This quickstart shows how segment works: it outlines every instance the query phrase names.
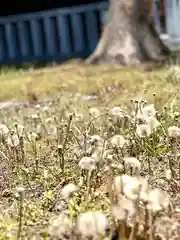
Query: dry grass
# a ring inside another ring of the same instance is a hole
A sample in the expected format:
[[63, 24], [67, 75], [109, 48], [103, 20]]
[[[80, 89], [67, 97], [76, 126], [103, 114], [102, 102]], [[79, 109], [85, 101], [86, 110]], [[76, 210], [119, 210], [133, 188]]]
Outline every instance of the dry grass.
[[[21, 100], [34, 98], [33, 93], [38, 99], [52, 97], [50, 103], [13, 107], [0, 111], [0, 159], [1, 163], [0, 174], [0, 239], [82, 239], [86, 235], [86, 239], [104, 239], [111, 233], [119, 233], [120, 239], [127, 240], [179, 239], [180, 235], [179, 214], [180, 166], [179, 162], [180, 136], [179, 90], [180, 86], [178, 82], [174, 83], [174, 76], [167, 77], [167, 70], [157, 70], [153, 72], [145, 72], [141, 70], [122, 68], [115, 66], [86, 66], [80, 63], [71, 62], [64, 65], [31, 71], [2, 71], [1, 78], [1, 100]], [[96, 94], [99, 99], [92, 101], [82, 100], [80, 94]], [[121, 177], [125, 174], [132, 176], [128, 180], [128, 185], [121, 186]], [[145, 99], [150, 103], [155, 105], [145, 105]], [[90, 210], [83, 218], [81, 214]], [[152, 118], [148, 115], [146, 110], [151, 113]], [[109, 231], [103, 232], [107, 226]], [[154, 106], [158, 112], [154, 112]], [[121, 108], [112, 108], [117, 106]]]
[[106, 65], [98, 66], [87, 66], [82, 63], [72, 61], [61, 65], [33, 70], [1, 70], [0, 81], [1, 82], [0, 89], [1, 93], [0, 98], [1, 101], [8, 100], [20, 100], [29, 99], [34, 95], [39, 99], [53, 96], [58, 94], [59, 92], [64, 91], [78, 92], [82, 94], [98, 94], [103, 91], [112, 90], [116, 91], [115, 99], [125, 102], [136, 95], [139, 98], [145, 88], [146, 90], [145, 96], [148, 100], [152, 96], [152, 92], [157, 93], [161, 90], [161, 95], [157, 101], [164, 102], [164, 103], [179, 92], [179, 84], [174, 87], [174, 83], [170, 81], [169, 83], [165, 77], [167, 70], [155, 70], [150, 72], [146, 72], [142, 70], [122, 68], [118, 66], [110, 66]]

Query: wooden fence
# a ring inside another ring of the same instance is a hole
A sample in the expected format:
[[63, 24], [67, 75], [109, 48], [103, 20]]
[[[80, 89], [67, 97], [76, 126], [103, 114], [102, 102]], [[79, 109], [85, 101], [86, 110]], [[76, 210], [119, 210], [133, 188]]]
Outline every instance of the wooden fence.
[[86, 57], [93, 51], [97, 44], [102, 26], [104, 13], [107, 8], [107, 2], [103, 3], [85, 5], [79, 7], [58, 9], [42, 12], [0, 18], [0, 64], [3, 64], [16, 62], [40, 60], [46, 61], [51, 60], [65, 59], [75, 57]]

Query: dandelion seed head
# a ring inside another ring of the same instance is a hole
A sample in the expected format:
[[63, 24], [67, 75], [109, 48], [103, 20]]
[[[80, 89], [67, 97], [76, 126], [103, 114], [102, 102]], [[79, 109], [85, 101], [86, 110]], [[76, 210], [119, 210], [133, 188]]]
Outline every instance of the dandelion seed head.
[[137, 125], [136, 128], [136, 133], [140, 138], [149, 137], [151, 134], [151, 129], [149, 125], [147, 124], [139, 124], [141, 125]]
[[132, 178], [132, 181], [125, 185], [124, 186], [124, 193], [127, 198], [131, 200], [136, 200], [138, 198], [144, 201], [146, 201], [148, 196], [147, 197], [148, 191], [148, 184], [146, 180], [147, 179], [141, 178], [132, 177], [135, 179], [133, 180]]
[[110, 111], [110, 114], [114, 116], [121, 117], [123, 117], [124, 116], [121, 108], [117, 106], [113, 107]]
[[48, 231], [50, 235], [50, 236], [55, 237], [59, 239], [64, 239], [66, 235], [67, 236], [71, 236], [71, 233], [73, 228], [73, 224], [71, 220], [63, 213], [56, 217], [55, 217], [50, 220], [50, 223]]
[[148, 195], [148, 208], [152, 210], [153, 212], [157, 212], [163, 209], [167, 209], [170, 203], [170, 201], [169, 197], [165, 191], [164, 193], [164, 191], [157, 188], [152, 190], [151, 190]]
[[82, 213], [78, 216], [77, 221], [77, 229], [80, 234], [84, 237], [96, 237], [100, 234], [105, 234], [106, 228], [107, 230], [108, 222], [107, 217], [102, 213], [98, 211], [93, 211], [95, 212], [88, 212]]
[[0, 134], [3, 136], [7, 136], [9, 134], [9, 130], [7, 126], [4, 124], [0, 124]]
[[140, 170], [141, 166], [141, 164], [139, 160], [137, 158], [133, 157], [125, 157], [124, 160], [124, 162], [134, 168], [136, 168]]
[[96, 163], [94, 159], [95, 158], [89, 157], [83, 157], [79, 162], [79, 166], [81, 169], [92, 170], [96, 168]]
[[168, 135], [170, 138], [176, 138], [180, 137], [180, 128], [176, 126], [171, 126], [167, 129]]
[[96, 149], [92, 155], [91, 156], [94, 160], [96, 163], [100, 162], [102, 158], [101, 156], [102, 154], [102, 150], [100, 149]]
[[129, 176], [127, 175], [120, 175], [122, 176], [117, 176], [114, 181], [115, 189], [117, 192], [118, 193], [123, 193], [128, 199], [133, 200], [137, 199], [139, 197], [140, 199], [145, 201], [147, 199], [148, 183], [146, 179], [145, 178]]
[[126, 211], [119, 205], [113, 205], [112, 208], [112, 216], [116, 219], [120, 221], [122, 221], [126, 219]]
[[126, 196], [120, 195], [120, 197], [118, 199], [118, 205], [127, 212], [129, 217], [132, 217], [135, 213], [135, 208], [133, 202], [125, 197]]
[[137, 118], [142, 120], [143, 121], [147, 122], [154, 118], [155, 118], [156, 114], [156, 110], [155, 109], [154, 104], [145, 104], [144, 106], [139, 108], [137, 115]]
[[149, 126], [152, 132], [154, 130], [155, 132], [160, 125], [161, 125], [159, 121], [154, 117], [154, 118], [147, 119], [147, 121], [146, 121]]
[[67, 199], [72, 196], [72, 194], [78, 190], [78, 188], [75, 184], [71, 183], [70, 183], [66, 185], [62, 188], [61, 192], [61, 196], [65, 199]]
[[110, 140], [111, 145], [114, 147], [118, 147], [122, 148], [127, 142], [127, 140], [123, 137], [125, 136], [119, 135], [114, 135]]

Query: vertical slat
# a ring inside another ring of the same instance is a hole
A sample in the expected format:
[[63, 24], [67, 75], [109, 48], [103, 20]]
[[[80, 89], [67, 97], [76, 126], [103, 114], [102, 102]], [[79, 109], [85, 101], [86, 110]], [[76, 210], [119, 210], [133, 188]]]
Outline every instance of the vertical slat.
[[174, 33], [173, 18], [173, 1], [165, 0], [165, 12], [166, 20], [167, 32], [170, 38], [173, 38]]
[[153, 14], [154, 22], [156, 30], [159, 34], [161, 34], [161, 30], [160, 17], [158, 7], [158, 3], [159, 1], [158, 0], [154, 0], [153, 3]]
[[80, 13], [73, 13], [71, 16], [72, 32], [73, 38], [73, 42], [74, 50], [77, 52], [83, 51], [85, 48], [84, 35], [83, 31], [83, 27], [81, 15]]
[[19, 41], [20, 51], [22, 56], [27, 56], [29, 53], [29, 48], [27, 38], [27, 30], [26, 32], [25, 22], [21, 21], [20, 20], [17, 24], [18, 37]]
[[96, 17], [95, 12], [91, 11], [89, 11], [85, 13], [86, 23], [86, 27], [88, 42], [89, 48], [91, 51], [96, 47], [98, 40], [98, 32], [97, 21]]
[[16, 43], [15, 37], [14, 35], [12, 23], [5, 23], [5, 40], [7, 44], [8, 57], [11, 59], [14, 59], [16, 56], [16, 50], [17, 50], [16, 46], [15, 42]]
[[60, 39], [60, 49], [61, 53], [69, 55], [71, 51], [70, 33], [69, 31], [68, 24], [66, 17], [66, 15], [61, 15], [63, 16], [58, 16], [57, 19], [58, 27], [57, 25], [58, 31], [58, 35]]
[[3, 29], [3, 25], [0, 25], [0, 61], [2, 61], [4, 57], [5, 53], [4, 38]]
[[56, 51], [55, 46], [56, 48], [55, 43], [55, 34], [54, 27], [55, 27], [52, 23], [50, 18], [44, 18], [43, 22], [44, 24], [44, 36], [45, 40], [46, 50], [47, 55], [53, 56], [53, 55]]
[[175, 30], [177, 39], [179, 40], [180, 36], [180, 0], [175, 0], [177, 1], [174, 1], [173, 9], [174, 19], [173, 23], [175, 26]]
[[33, 52], [35, 56], [41, 56], [42, 52], [42, 46], [41, 37], [40, 33], [41, 35], [40, 29], [38, 24], [38, 20], [32, 20], [34, 19], [30, 20], [30, 27], [31, 31], [32, 39]]

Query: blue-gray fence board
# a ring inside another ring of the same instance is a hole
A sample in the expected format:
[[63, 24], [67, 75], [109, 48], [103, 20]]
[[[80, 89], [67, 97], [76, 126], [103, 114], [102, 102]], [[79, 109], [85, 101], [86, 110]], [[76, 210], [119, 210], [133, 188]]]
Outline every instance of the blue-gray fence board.
[[[65, 59], [71, 57], [84, 57], [89, 55], [93, 51], [97, 44], [99, 37], [102, 24], [108, 21], [107, 11], [108, 7], [108, 2], [103, 2], [99, 3], [91, 4], [70, 8], [65, 8], [47, 11], [0, 18], [0, 64], [16, 62], [40, 60], [52, 60]], [[179, 22], [180, 18], [180, 0], [165, 0], [165, 10], [168, 41], [173, 42], [178, 42], [180, 45], [180, 26]], [[160, 35], [162, 31], [160, 21], [157, 4], [158, 0], [154, 0], [153, 10], [154, 12], [154, 21], [158, 32]]]
[[[71, 57], [84, 57], [89, 55], [95, 48], [99, 38], [100, 30], [99, 32], [102, 14], [108, 7], [108, 2], [103, 2], [101, 3], [84, 5], [77, 7], [69, 8], [65, 8], [29, 14], [24, 14], [13, 16], [0, 18], [0, 64], [15, 62], [38, 60], [54, 60], [63, 59]], [[98, 20], [98, 14], [99, 15], [100, 23]]]

